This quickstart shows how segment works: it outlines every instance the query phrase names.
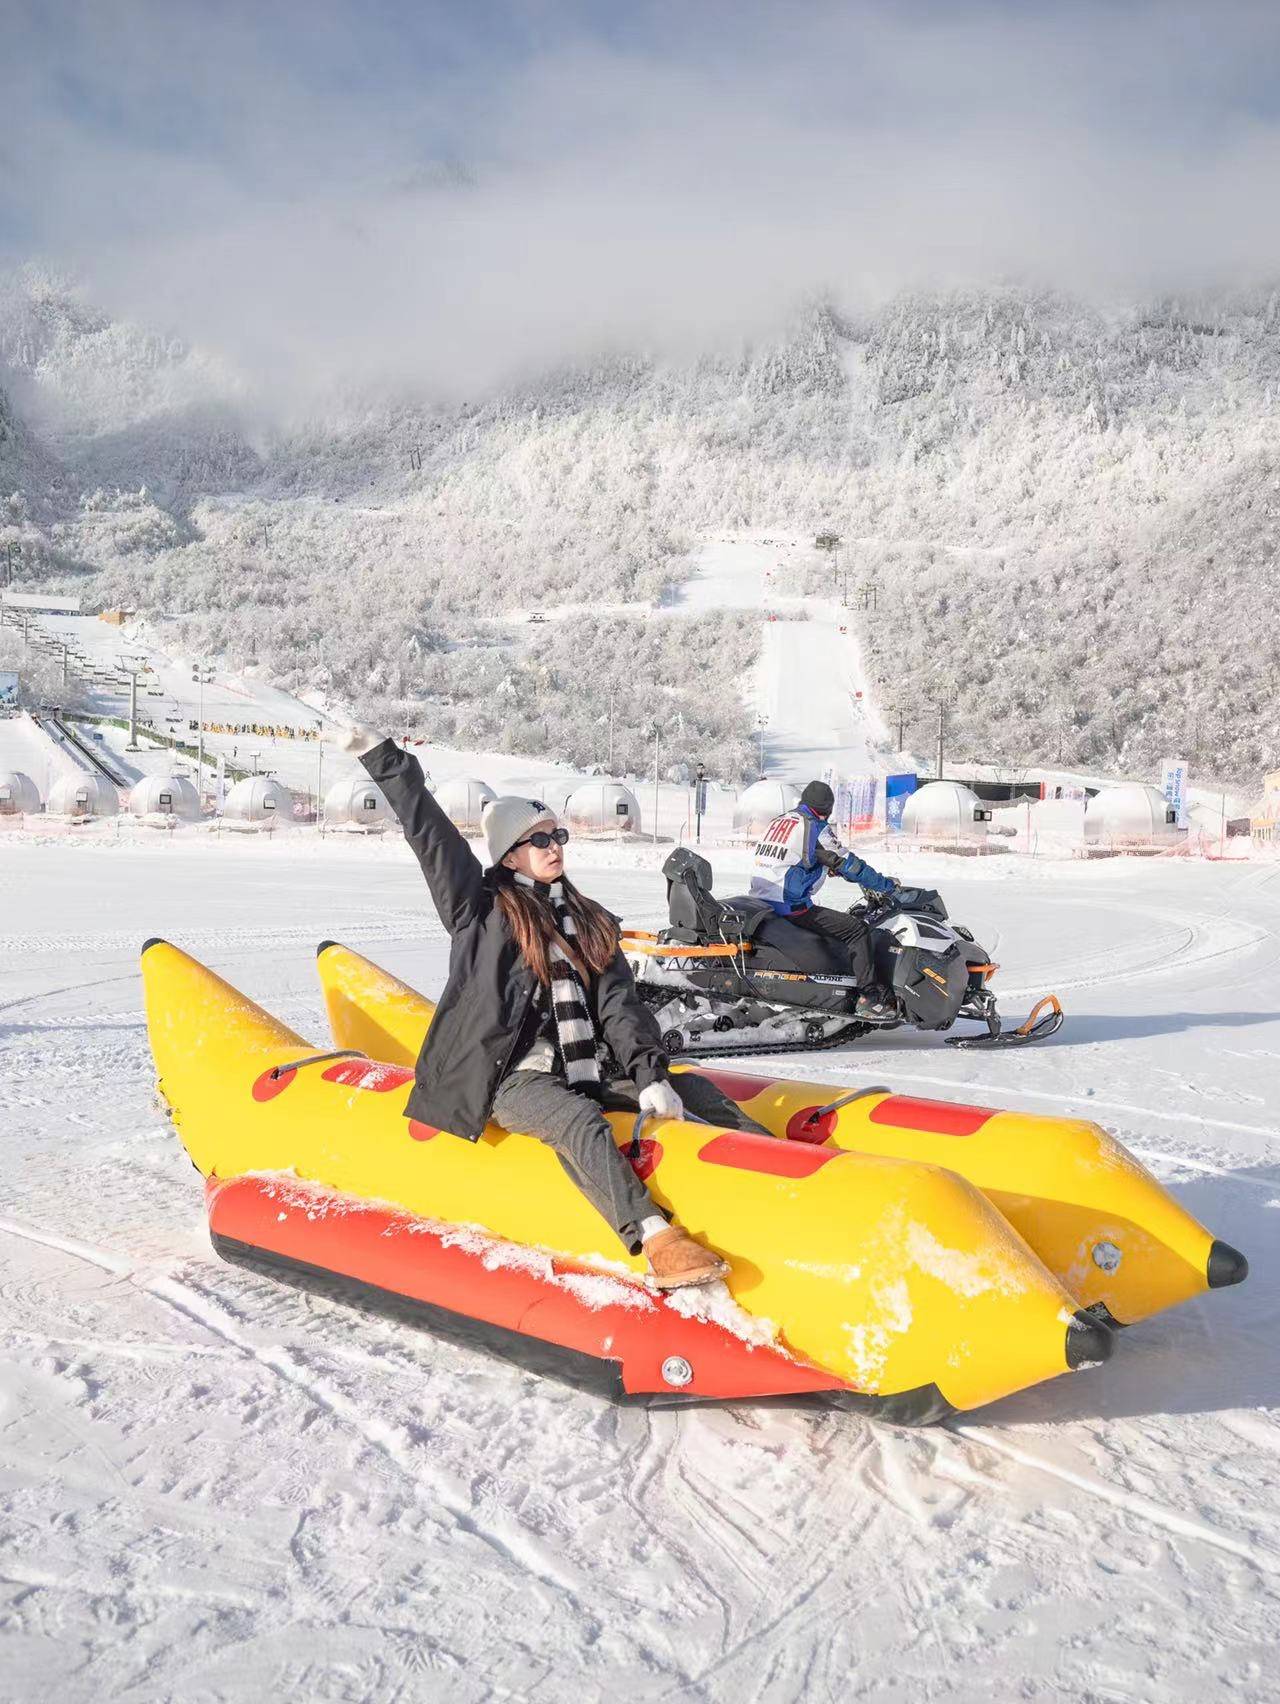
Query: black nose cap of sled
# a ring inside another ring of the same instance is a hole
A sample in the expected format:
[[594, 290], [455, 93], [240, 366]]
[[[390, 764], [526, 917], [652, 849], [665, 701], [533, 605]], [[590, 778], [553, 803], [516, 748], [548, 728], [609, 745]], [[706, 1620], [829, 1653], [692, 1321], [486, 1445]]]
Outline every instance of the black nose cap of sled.
[[1068, 1369], [1075, 1370], [1088, 1365], [1104, 1362], [1110, 1358], [1114, 1344], [1114, 1334], [1102, 1321], [1083, 1311], [1077, 1311], [1066, 1330], [1065, 1356]]
[[1213, 1289], [1227, 1287], [1241, 1283], [1247, 1278], [1249, 1269], [1247, 1258], [1239, 1251], [1222, 1241], [1215, 1240], [1211, 1246], [1206, 1271], [1208, 1286]]

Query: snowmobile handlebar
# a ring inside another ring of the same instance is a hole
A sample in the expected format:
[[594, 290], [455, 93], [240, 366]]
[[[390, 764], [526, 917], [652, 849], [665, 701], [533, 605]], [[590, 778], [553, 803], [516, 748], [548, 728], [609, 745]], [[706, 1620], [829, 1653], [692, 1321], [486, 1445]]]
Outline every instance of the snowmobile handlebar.
[[[897, 911], [923, 912], [942, 921], [947, 920], [948, 914], [945, 903], [937, 890], [920, 887], [910, 887], [899, 884], [886, 894], [863, 889], [864, 899], [862, 909], [867, 916], [882, 917]], [[851, 909], [859, 909], [856, 903]]]

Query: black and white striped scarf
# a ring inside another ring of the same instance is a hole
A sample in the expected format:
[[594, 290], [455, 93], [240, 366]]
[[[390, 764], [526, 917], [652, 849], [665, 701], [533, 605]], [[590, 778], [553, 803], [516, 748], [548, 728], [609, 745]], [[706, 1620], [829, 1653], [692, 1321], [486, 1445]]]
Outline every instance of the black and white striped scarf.
[[[601, 1082], [597, 1033], [590, 1013], [586, 990], [574, 963], [557, 940], [550, 942], [551, 1008], [559, 1051], [568, 1085], [590, 1089]], [[514, 880], [549, 901], [560, 934], [572, 943], [577, 933], [565, 900], [562, 883], [541, 884], [521, 872], [515, 872]]]

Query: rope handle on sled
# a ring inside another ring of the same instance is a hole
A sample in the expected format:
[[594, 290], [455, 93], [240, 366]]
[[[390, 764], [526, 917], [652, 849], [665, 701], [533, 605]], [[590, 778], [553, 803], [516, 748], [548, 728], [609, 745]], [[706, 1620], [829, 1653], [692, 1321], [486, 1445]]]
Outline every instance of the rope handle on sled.
[[[654, 1115], [650, 1109], [638, 1109], [633, 1125], [631, 1137], [627, 1151], [628, 1160], [634, 1161], [640, 1159], [642, 1132], [645, 1122]], [[683, 1115], [683, 1123], [708, 1124], [707, 1120], [703, 1119], [692, 1113], [686, 1108]]]
[[273, 1067], [267, 1074], [271, 1080], [276, 1080], [303, 1067], [324, 1063], [346, 1058], [367, 1059], [368, 1055], [359, 1050], [343, 1049], [308, 1056]]
[[803, 1127], [807, 1128], [816, 1124], [824, 1117], [862, 1098], [872, 1095], [893, 1093], [891, 1089], [883, 1085], [874, 1085], [852, 1091], [821, 1107], [815, 1108], [807, 1117]]

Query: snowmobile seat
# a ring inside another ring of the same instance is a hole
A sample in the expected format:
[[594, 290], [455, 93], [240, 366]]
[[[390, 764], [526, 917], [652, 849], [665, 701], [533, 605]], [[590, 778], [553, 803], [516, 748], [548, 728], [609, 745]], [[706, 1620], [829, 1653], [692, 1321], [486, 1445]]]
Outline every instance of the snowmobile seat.
[[665, 939], [679, 944], [694, 945], [724, 941], [738, 943], [749, 942], [762, 923], [774, 914], [768, 905], [747, 896], [722, 903], [712, 893], [713, 872], [708, 860], [688, 848], [676, 848], [664, 862], [663, 873], [667, 880], [669, 924]]

